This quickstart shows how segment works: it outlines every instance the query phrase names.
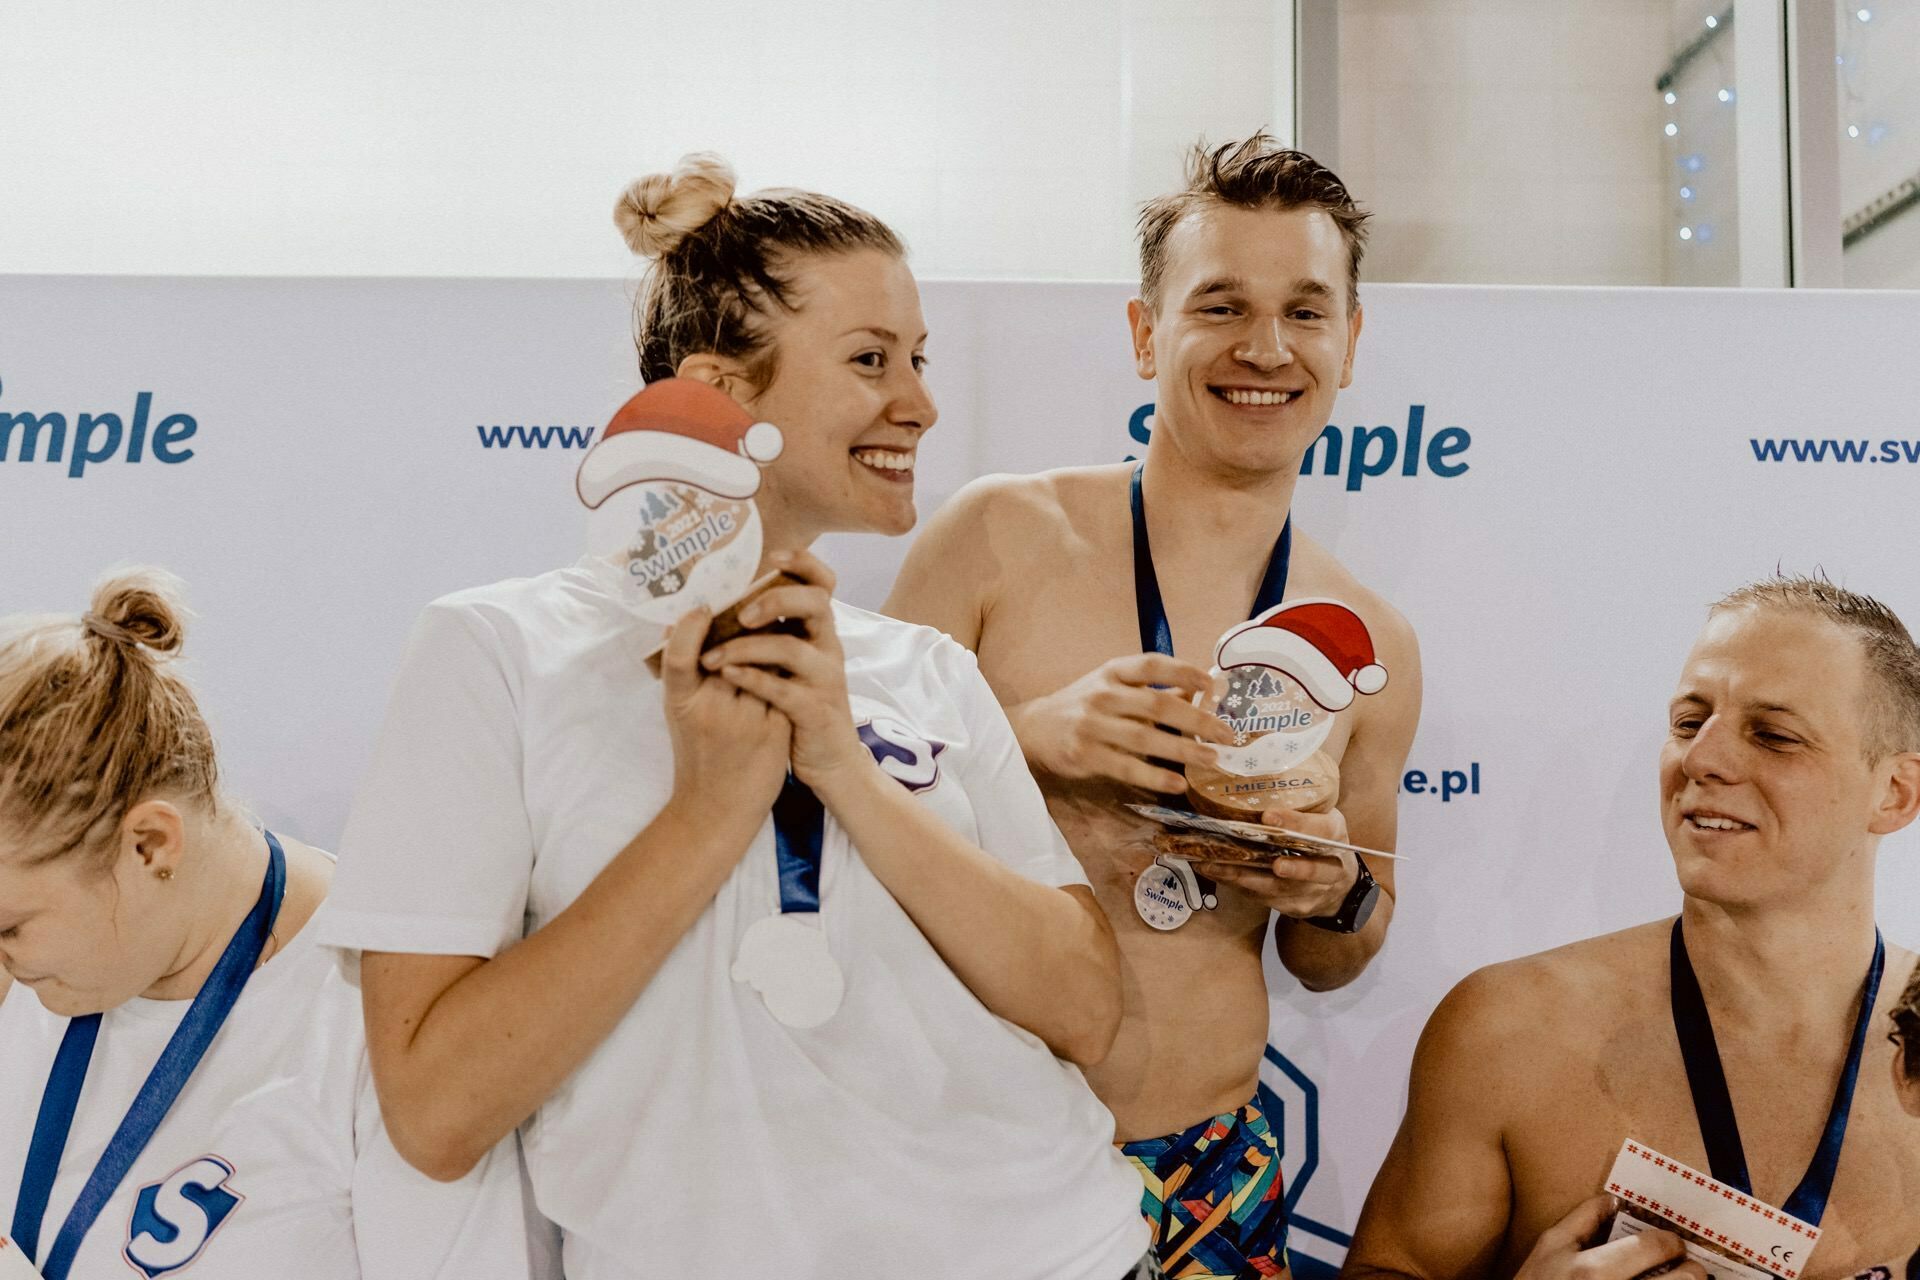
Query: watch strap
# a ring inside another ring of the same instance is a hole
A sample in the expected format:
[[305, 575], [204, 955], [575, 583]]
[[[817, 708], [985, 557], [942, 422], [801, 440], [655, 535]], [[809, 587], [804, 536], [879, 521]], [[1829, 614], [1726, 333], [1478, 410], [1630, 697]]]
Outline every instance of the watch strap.
[[1304, 923], [1332, 932], [1348, 934], [1358, 932], [1365, 924], [1382, 891], [1361, 856], [1355, 853], [1356, 878], [1335, 915], [1304, 918]]

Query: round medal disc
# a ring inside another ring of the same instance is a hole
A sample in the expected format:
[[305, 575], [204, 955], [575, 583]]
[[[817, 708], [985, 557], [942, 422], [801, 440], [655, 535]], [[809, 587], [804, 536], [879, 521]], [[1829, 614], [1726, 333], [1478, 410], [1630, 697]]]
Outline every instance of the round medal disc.
[[802, 1029], [818, 1026], [833, 1016], [844, 998], [845, 978], [830, 952], [823, 929], [819, 926], [817, 913], [783, 913], [756, 920], [746, 932], [730, 973], [734, 980], [747, 983], [759, 992], [770, 1013], [785, 1026]]
[[1171, 931], [1185, 924], [1194, 915], [1194, 908], [1189, 904], [1178, 874], [1157, 862], [1143, 870], [1136, 880], [1133, 897], [1137, 912], [1150, 927], [1162, 931]]

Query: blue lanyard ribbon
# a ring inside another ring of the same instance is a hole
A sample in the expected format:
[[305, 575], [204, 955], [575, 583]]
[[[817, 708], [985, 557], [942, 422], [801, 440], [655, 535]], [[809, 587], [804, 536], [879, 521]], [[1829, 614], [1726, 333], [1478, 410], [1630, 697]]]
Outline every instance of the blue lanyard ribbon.
[[[1681, 922], [1676, 919], [1670, 941], [1670, 978], [1672, 1014], [1713, 1178], [1750, 1196], [1753, 1192], [1739, 1129], [1704, 997], [1688, 955]], [[1885, 942], [1876, 928], [1876, 944], [1849, 1050], [1818, 1147], [1804, 1177], [1781, 1207], [1790, 1215], [1816, 1226], [1821, 1222], [1833, 1187], [1864, 1051], [1866, 1036], [1884, 968]]]
[[[1143, 492], [1144, 461], [1133, 470], [1130, 486], [1136, 607], [1142, 651], [1173, 655], [1171, 632], [1158, 584], [1150, 546]], [[1291, 551], [1291, 518], [1289, 513], [1265, 570], [1249, 618], [1256, 617], [1282, 602], [1289, 574]]]
[[782, 913], [816, 912], [820, 910], [819, 888], [824, 827], [824, 808], [814, 792], [789, 773], [773, 808]]
[[[150, 1141], [231, 1012], [263, 953], [284, 896], [286, 877], [284, 850], [275, 836], [268, 831], [269, 864], [260, 897], [228, 945], [157, 1061], [58, 1231], [41, 1272], [45, 1280], [65, 1280], [84, 1237]], [[43, 1220], [66, 1147], [103, 1015], [96, 1013], [71, 1019], [60, 1046], [38, 1111], [10, 1233], [30, 1260], [37, 1255]]]

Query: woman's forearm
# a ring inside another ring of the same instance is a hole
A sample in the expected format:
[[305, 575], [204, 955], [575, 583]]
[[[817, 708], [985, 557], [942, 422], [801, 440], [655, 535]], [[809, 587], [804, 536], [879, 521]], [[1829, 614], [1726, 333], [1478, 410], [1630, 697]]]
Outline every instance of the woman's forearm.
[[1041, 1038], [1057, 1055], [1084, 1066], [1103, 1059], [1118, 1029], [1121, 1007], [1118, 952], [1111, 929], [1089, 891], [1063, 890], [1026, 879], [962, 838], [877, 767], [867, 763], [815, 789], [865, 861], [957, 975], [990, 1010]]
[[422, 1173], [449, 1180], [465, 1175], [489, 1149], [533, 1113], [612, 1031], [718, 891], [752, 838], [754, 826], [742, 821], [700, 821], [668, 808], [620, 851], [571, 905], [533, 934], [490, 959], [370, 952], [363, 957], [363, 984], [369, 1047], [381, 1104], [395, 1145]]

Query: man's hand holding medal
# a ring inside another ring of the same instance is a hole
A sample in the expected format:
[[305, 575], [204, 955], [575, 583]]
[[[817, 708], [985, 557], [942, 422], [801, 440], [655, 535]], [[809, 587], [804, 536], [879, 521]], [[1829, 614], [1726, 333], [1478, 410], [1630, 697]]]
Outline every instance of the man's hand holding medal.
[[1008, 710], [1031, 767], [1064, 779], [1107, 778], [1149, 791], [1180, 794], [1188, 782], [1176, 766], [1208, 766], [1215, 760], [1210, 744], [1231, 745], [1233, 731], [1195, 702], [1211, 685], [1211, 676], [1195, 663], [1157, 653], [1144, 653], [1112, 659], [1055, 693], [1034, 699]]

